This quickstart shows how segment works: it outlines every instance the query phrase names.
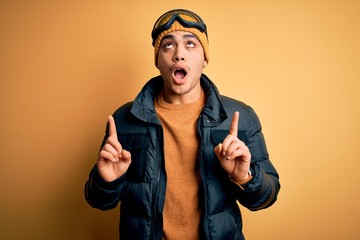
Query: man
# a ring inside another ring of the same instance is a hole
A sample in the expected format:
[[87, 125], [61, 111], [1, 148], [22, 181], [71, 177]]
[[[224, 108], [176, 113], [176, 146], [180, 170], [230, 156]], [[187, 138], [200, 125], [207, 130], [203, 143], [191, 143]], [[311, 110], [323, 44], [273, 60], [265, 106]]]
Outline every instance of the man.
[[190, 11], [178, 9], [167, 12], [158, 19], [153, 28], [152, 35], [155, 57], [155, 63], [161, 75], [150, 80], [143, 88], [134, 101], [121, 106], [108, 120], [107, 129], [96, 164], [91, 172], [85, 188], [86, 199], [91, 206], [104, 210], [115, 208], [120, 201], [120, 239], [126, 239], [243, 239], [241, 213], [236, 201], [251, 210], [257, 210], [269, 207], [275, 202], [280, 188], [278, 175], [269, 159], [259, 120], [253, 109], [243, 103], [219, 94], [214, 84], [202, 72], [209, 60], [207, 32], [205, 24], [199, 16]]

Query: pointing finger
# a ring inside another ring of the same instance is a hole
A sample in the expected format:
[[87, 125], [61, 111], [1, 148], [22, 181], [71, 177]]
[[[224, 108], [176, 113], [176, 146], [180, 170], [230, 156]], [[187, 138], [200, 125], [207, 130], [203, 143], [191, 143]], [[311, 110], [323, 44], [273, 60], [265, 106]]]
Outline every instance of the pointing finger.
[[238, 131], [239, 116], [239, 112], [238, 111], [234, 112], [234, 113], [230, 127], [230, 130], [229, 135], [231, 135], [237, 137]]
[[117, 141], [117, 133], [116, 128], [115, 121], [113, 117], [114, 116], [109, 116], [108, 119], [109, 137], [110, 136], [116, 139]]

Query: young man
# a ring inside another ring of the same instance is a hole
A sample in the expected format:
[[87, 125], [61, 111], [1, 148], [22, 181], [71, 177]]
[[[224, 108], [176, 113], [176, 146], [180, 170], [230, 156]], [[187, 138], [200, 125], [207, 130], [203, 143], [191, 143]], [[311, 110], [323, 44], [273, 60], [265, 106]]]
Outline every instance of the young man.
[[150, 80], [143, 88], [134, 101], [121, 106], [108, 120], [107, 129], [96, 164], [91, 172], [85, 187], [86, 199], [91, 206], [104, 210], [115, 208], [121, 201], [120, 220], [120, 236], [121, 240], [132, 239], [244, 239], [242, 232], [242, 220], [237, 200], [245, 207], [251, 210], [257, 210], [269, 207], [275, 202], [280, 188], [278, 174], [269, 159], [259, 120], [252, 108], [239, 101], [220, 95], [215, 86], [202, 72], [209, 60], [207, 33], [206, 26], [200, 17], [194, 13], [186, 10], [177, 9], [167, 12], [158, 19], [154, 26], [152, 34], [156, 66], [162, 74]]

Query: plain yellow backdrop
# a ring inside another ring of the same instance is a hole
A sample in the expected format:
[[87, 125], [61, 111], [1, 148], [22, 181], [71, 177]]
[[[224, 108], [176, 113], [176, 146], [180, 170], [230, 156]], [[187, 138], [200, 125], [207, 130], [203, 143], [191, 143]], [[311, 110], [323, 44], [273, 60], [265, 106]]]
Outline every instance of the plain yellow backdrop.
[[89, 172], [95, 161], [104, 132], [107, 118], [117, 107], [133, 99], [146, 81], [159, 73], [154, 65], [150, 33], [154, 22], [163, 12], [175, 8], [187, 8], [198, 13], [207, 22], [210, 45], [210, 61], [204, 71], [217, 85], [222, 94], [244, 101], [255, 109], [261, 120], [272, 162], [279, 172], [282, 186], [278, 201], [272, 208], [253, 213], [242, 207], [246, 239], [359, 239], [360, 189], [359, 157], [360, 117], [360, 1], [340, 0], [302, 0], [249, 1], [241, 0], [207, 1], [203, 0], [113, 1], [0, 1], [0, 195], [0, 239], [66, 239], [89, 240], [118, 239], [118, 209], [102, 212], [87, 206], [83, 194], [83, 188]]

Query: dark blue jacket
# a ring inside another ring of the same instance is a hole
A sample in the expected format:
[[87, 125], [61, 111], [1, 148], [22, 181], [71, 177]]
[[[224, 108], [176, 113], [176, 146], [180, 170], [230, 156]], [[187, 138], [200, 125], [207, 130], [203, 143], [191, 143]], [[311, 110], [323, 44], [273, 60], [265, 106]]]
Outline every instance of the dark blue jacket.
[[[199, 197], [202, 209], [201, 226], [201, 239], [223, 240], [236, 239], [244, 239], [242, 232], [242, 222], [240, 210], [236, 200], [245, 207], [251, 210], [259, 210], [270, 206], [275, 202], [280, 188], [278, 175], [269, 158], [259, 120], [252, 108], [241, 102], [219, 95], [215, 86], [204, 74], [200, 80], [206, 96], [206, 103], [198, 121], [198, 132], [200, 139], [199, 161], [201, 177], [201, 183]], [[132, 155], [132, 162], [127, 172], [120, 178], [112, 182], [106, 182], [101, 179], [95, 166], [91, 172], [85, 187], [86, 199], [91, 206], [104, 210], [115, 208], [121, 201], [120, 214], [120, 239], [125, 240], [161, 239], [163, 222], [162, 215], [166, 188], [166, 174], [164, 165], [163, 136], [163, 130], [154, 108], [154, 100], [162, 88], [163, 79], [159, 76], [150, 80], [143, 88], [135, 100], [119, 108], [113, 115], [116, 123], [118, 138], [124, 149], [130, 151]], [[214, 152], [214, 147], [224, 139], [229, 132], [232, 116], [235, 111], [240, 111], [240, 116], [238, 137], [247, 145], [251, 153], [251, 170], [253, 177], [248, 183], [243, 186], [244, 190], [229, 180], [227, 173], [223, 170]], [[103, 145], [107, 137], [107, 133], [104, 138]]]

